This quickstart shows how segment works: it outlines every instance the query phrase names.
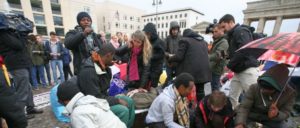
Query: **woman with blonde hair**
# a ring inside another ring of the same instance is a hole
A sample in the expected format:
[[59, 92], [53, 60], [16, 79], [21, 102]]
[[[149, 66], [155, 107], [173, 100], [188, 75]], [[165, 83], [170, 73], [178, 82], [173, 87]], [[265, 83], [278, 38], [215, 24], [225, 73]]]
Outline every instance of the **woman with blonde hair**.
[[128, 68], [127, 75], [127, 80], [128, 86], [126, 86], [130, 89], [145, 88], [148, 82], [149, 75], [150, 61], [152, 54], [152, 47], [146, 35], [142, 31], [138, 30], [133, 33], [131, 37], [131, 41], [127, 44], [116, 50], [116, 55], [120, 56], [128, 54], [129, 56], [128, 65], [127, 70]]

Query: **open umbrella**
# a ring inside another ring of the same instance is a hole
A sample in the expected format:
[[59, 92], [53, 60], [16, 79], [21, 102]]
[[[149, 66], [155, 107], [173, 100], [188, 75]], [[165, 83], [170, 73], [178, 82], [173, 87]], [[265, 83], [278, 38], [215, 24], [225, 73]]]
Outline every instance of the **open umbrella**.
[[[299, 64], [300, 52], [300, 33], [295, 32], [293, 33], [282, 33], [278, 34], [268, 37], [253, 41], [245, 45], [236, 52], [243, 52], [249, 55], [249, 54], [259, 59], [264, 60], [269, 60], [287, 64], [294, 66], [294, 68], [291, 73], [292, 75], [294, 71], [297, 64]], [[276, 101], [275, 102], [276, 105], [283, 92], [282, 90]], [[284, 86], [283, 90], [285, 89], [287, 84], [291, 77], [289, 77], [289, 78]]]

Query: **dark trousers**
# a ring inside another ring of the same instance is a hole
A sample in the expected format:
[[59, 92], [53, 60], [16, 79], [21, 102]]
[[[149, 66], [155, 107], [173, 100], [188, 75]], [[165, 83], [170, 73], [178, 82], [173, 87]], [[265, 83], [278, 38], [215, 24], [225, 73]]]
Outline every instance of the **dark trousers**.
[[211, 86], [212, 91], [219, 90], [221, 86], [220, 81], [220, 77], [222, 76], [214, 73], [212, 73], [212, 77]]
[[196, 87], [196, 93], [197, 103], [202, 100], [202, 99], [205, 95], [204, 90], [204, 84], [206, 83], [195, 83]]
[[69, 73], [72, 78], [73, 74], [71, 70], [69, 65], [65, 65], [64, 64], [63, 69], [65, 80], [68, 80], [69, 76], [68, 77]]
[[48, 82], [48, 84], [51, 84], [51, 77], [50, 70], [50, 66], [49, 62], [45, 64], [45, 68], [47, 76]]
[[15, 95], [14, 93], [10, 95], [4, 95], [6, 96], [1, 95], [0, 98], [0, 117], [4, 118], [5, 119], [8, 126], [8, 128], [26, 128], [27, 124], [27, 121], [24, 110], [24, 106], [23, 108], [22, 105], [18, 104], [17, 99], [16, 93]]
[[33, 109], [34, 108], [33, 95], [31, 88], [29, 75], [29, 70], [27, 69], [16, 69], [18, 70], [14, 70], [10, 71], [11, 74], [13, 78], [17, 96], [17, 100], [23, 108], [26, 106], [27, 106], [27, 111], [29, 111]]
[[150, 123], [146, 125], [150, 128], [167, 128], [164, 123], [165, 122], [156, 122], [154, 123]]

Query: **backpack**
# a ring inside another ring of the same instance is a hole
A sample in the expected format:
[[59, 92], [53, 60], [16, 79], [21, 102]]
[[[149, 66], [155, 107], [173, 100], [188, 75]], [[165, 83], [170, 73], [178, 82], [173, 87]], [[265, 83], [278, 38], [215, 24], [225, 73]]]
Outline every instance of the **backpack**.
[[245, 25], [241, 25], [242, 28], [244, 28], [251, 33], [253, 41], [254, 40], [260, 39], [266, 37], [267, 37], [267, 35], [263, 33], [257, 33], [255, 32], [255, 28], [251, 26]]

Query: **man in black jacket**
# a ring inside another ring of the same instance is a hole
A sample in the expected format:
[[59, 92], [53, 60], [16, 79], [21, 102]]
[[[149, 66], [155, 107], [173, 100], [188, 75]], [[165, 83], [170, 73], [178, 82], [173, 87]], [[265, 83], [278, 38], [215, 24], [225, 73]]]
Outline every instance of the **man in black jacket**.
[[152, 23], [147, 23], [143, 30], [148, 37], [149, 40], [152, 46], [152, 57], [150, 63], [150, 78], [151, 86], [153, 87], [157, 87], [158, 85], [159, 79], [162, 72], [164, 57], [164, 42], [158, 37], [157, 32], [157, 31], [154, 24]]
[[238, 99], [240, 95], [243, 91], [246, 92], [250, 86], [251, 85], [257, 82], [258, 74], [259, 73], [257, 68], [256, 68], [259, 64], [257, 60], [249, 54], [245, 53], [236, 52], [239, 48], [253, 40], [252, 35], [248, 28], [243, 27], [239, 24], [235, 24], [235, 21], [233, 16], [229, 14], [225, 14], [219, 21], [219, 24], [224, 28], [227, 33], [229, 45], [228, 51], [229, 53], [229, 58], [230, 60], [227, 66], [230, 69], [235, 73], [234, 77], [232, 79], [230, 87], [231, 87], [229, 94], [230, 99], [233, 106], [235, 108], [238, 104]]
[[114, 97], [108, 95], [108, 91], [112, 77], [111, 69], [108, 67], [113, 65], [112, 60], [115, 52], [115, 48], [110, 44], [103, 44], [103, 46], [99, 49], [97, 53], [96, 52], [92, 53], [92, 56], [84, 61], [82, 67], [82, 68], [78, 76], [79, 88], [82, 93], [86, 95], [92, 95], [98, 98], [106, 99], [111, 107], [111, 109], [120, 119], [122, 121], [128, 126], [126, 127], [132, 127], [135, 115], [134, 106], [133, 100], [128, 97], [124, 96]]
[[[34, 108], [33, 95], [31, 88], [30, 80], [29, 75], [29, 69], [32, 65], [32, 62], [29, 56], [29, 52], [27, 50], [26, 41], [27, 43], [26, 37], [27, 39], [26, 35], [22, 35], [18, 33], [14, 33], [10, 31], [6, 30], [0, 30], [0, 55], [4, 57], [4, 64], [6, 65], [9, 72], [12, 76], [14, 81], [17, 95], [17, 101], [22, 108], [26, 108], [27, 114], [30, 114], [42, 113], [43, 111], [38, 110]], [[27, 119], [28, 118], [32, 118], [35, 116], [31, 115], [28, 115]]]
[[[177, 21], [174, 21], [170, 22], [170, 28], [169, 33], [170, 35], [166, 38], [165, 43], [166, 53], [175, 54], [177, 52], [178, 46], [178, 41], [182, 38], [180, 34], [180, 27]], [[165, 82], [164, 86], [167, 86], [171, 80], [172, 80], [175, 75], [176, 63], [170, 63], [166, 62], [166, 68], [167, 78]]]
[[179, 46], [178, 50], [176, 54], [166, 54], [166, 56], [169, 62], [177, 62], [178, 64], [176, 68], [176, 75], [178, 75], [185, 72], [191, 74], [195, 79], [196, 90], [197, 100], [200, 101], [204, 96], [204, 84], [210, 81], [211, 81], [211, 73], [209, 69], [208, 50], [207, 43], [208, 42], [204, 41], [203, 37], [193, 31], [194, 30], [189, 29], [185, 29], [183, 33], [183, 37], [179, 42]]
[[85, 12], [79, 12], [77, 16], [77, 20], [78, 26], [76, 26], [74, 30], [71, 30], [66, 34], [65, 39], [65, 47], [73, 51], [74, 57], [73, 63], [74, 67], [74, 74], [79, 74], [80, 68], [80, 66], [83, 60], [91, 56], [91, 51], [93, 51], [97, 50], [101, 46], [101, 42], [97, 37], [96, 33], [94, 33], [92, 27], [91, 29], [92, 20], [89, 14]]

